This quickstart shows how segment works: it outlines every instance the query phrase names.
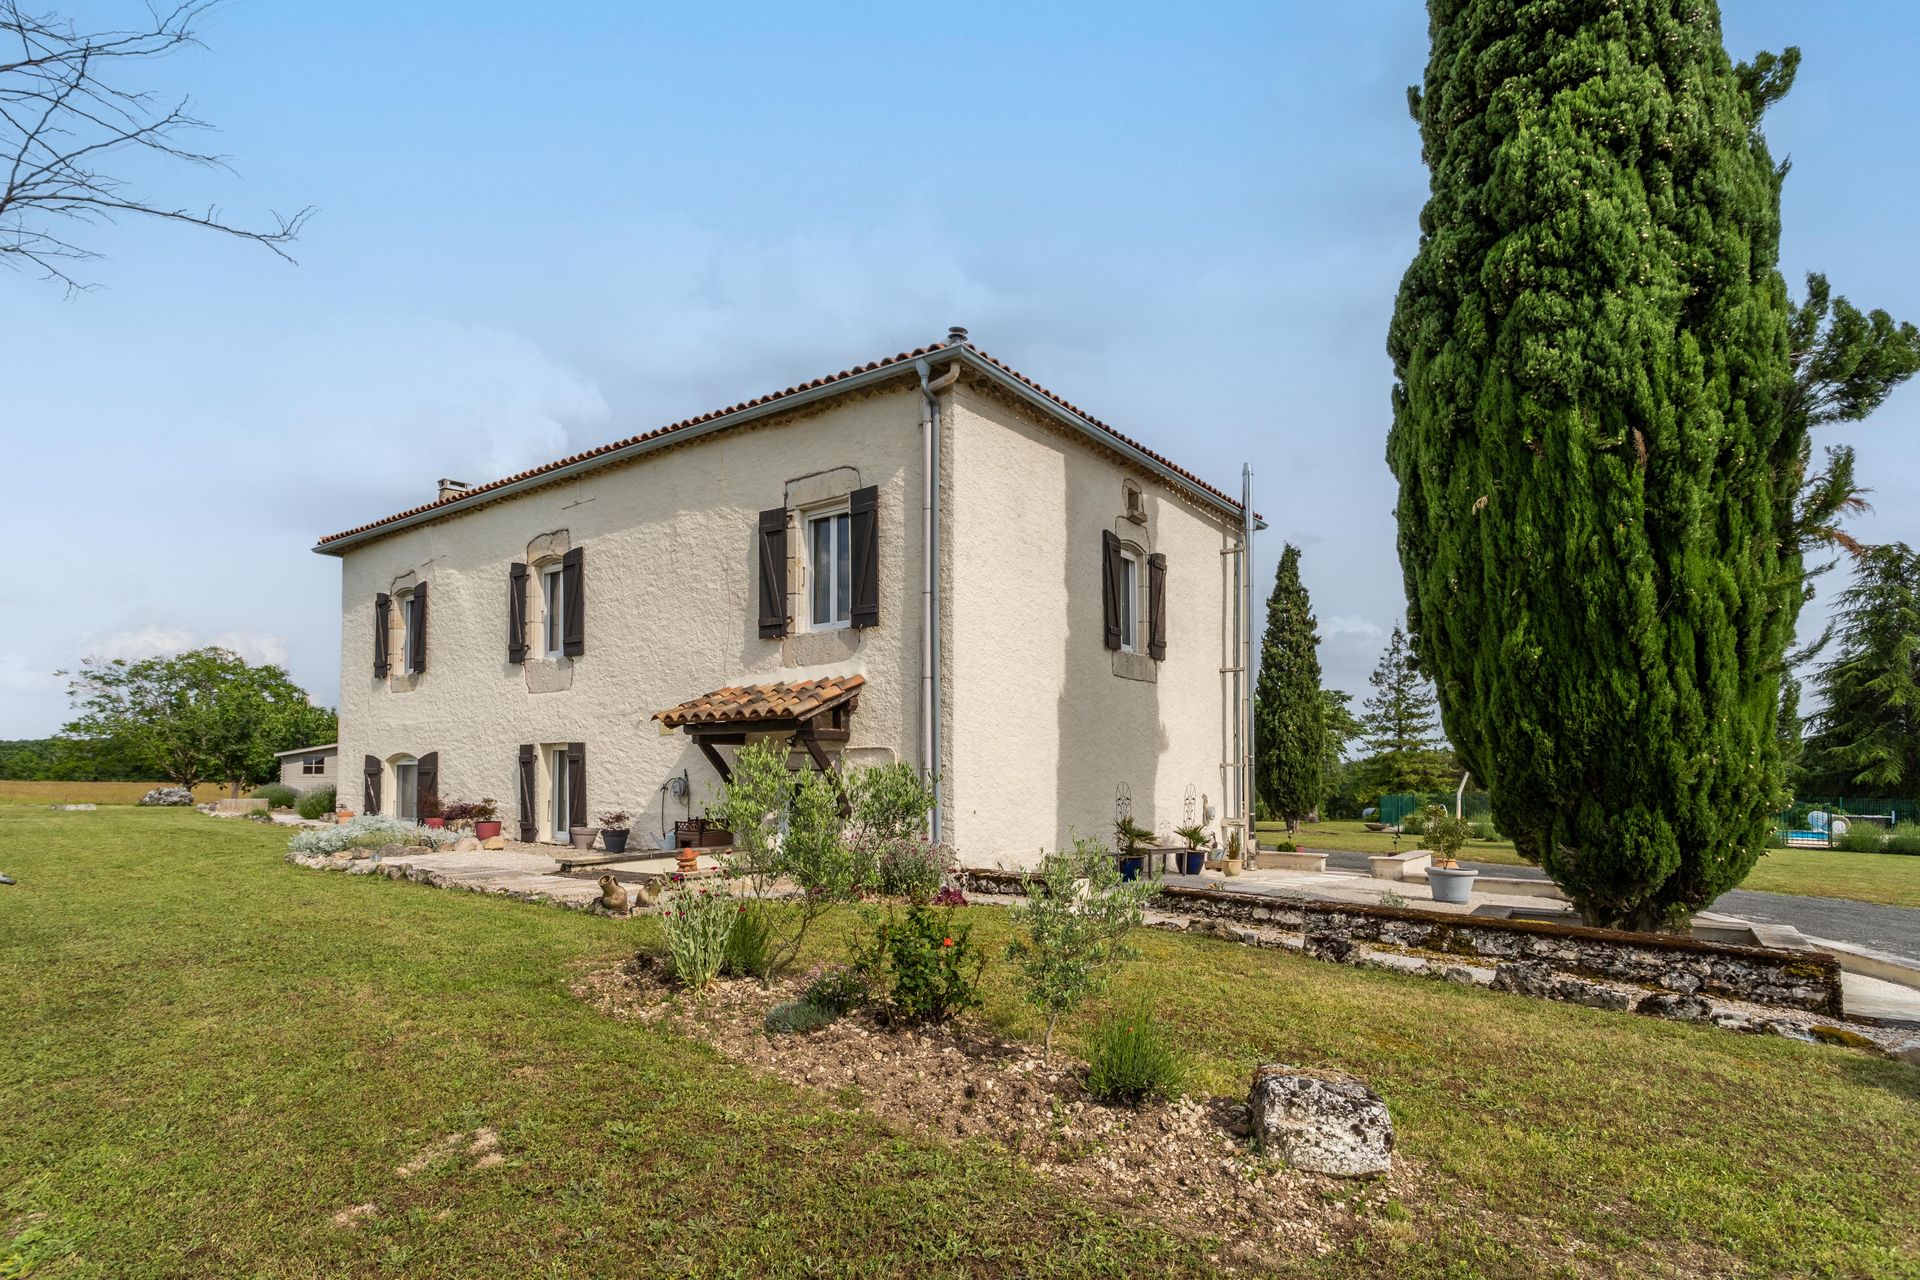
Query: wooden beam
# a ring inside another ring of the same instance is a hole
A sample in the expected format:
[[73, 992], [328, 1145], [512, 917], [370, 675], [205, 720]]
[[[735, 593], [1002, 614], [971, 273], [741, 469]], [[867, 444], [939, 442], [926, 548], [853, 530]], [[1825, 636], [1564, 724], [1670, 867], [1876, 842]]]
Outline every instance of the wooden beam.
[[804, 747], [821, 773], [831, 775], [832, 765], [816, 736], [810, 731], [803, 730], [794, 734], [794, 740]]
[[711, 765], [719, 775], [723, 783], [730, 783], [731, 773], [730, 767], [714, 746], [706, 738], [696, 737], [695, 742]]

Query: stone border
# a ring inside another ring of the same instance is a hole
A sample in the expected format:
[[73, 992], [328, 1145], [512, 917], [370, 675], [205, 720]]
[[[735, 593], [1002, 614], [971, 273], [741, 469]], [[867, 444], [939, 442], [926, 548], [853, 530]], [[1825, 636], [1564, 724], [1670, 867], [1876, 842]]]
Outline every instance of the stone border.
[[[1839, 961], [1830, 955], [1705, 941], [1693, 938], [1618, 931], [1540, 921], [1458, 915], [1403, 908], [1257, 895], [1168, 885], [1156, 901], [1157, 909], [1207, 919], [1274, 928], [1301, 934], [1306, 953], [1339, 961], [1359, 943], [1490, 963], [1508, 971], [1508, 988], [1608, 1007], [1636, 1007], [1640, 1002], [1624, 994], [1597, 995], [1596, 982], [1629, 984], [1671, 996], [1712, 997], [1841, 1017], [1843, 1008]], [[967, 869], [959, 877], [968, 892], [1023, 896], [1030, 878], [1023, 873]]]

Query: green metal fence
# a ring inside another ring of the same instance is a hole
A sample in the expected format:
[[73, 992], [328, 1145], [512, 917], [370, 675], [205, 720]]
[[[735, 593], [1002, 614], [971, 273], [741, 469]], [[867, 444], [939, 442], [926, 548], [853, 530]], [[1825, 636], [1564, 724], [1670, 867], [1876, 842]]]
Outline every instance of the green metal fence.
[[[1454, 812], [1456, 796], [1454, 792], [1421, 794], [1415, 793], [1392, 793], [1381, 796], [1376, 820], [1389, 825], [1400, 825], [1407, 816], [1433, 804], [1441, 805], [1450, 814]], [[1490, 802], [1486, 792], [1468, 791], [1461, 800], [1461, 816], [1470, 820], [1486, 819], [1490, 813]]]

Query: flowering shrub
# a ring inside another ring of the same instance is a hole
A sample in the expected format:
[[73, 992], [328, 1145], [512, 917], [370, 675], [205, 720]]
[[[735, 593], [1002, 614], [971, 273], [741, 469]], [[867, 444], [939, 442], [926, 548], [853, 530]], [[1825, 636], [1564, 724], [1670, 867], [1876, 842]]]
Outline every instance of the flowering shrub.
[[299, 853], [334, 854], [353, 847], [373, 848], [392, 843], [437, 848], [449, 843], [455, 838], [443, 830], [436, 830], [396, 818], [377, 814], [357, 817], [345, 823], [301, 831], [289, 841], [289, 850]]
[[1181, 1066], [1164, 1030], [1149, 1006], [1143, 1004], [1115, 1013], [1103, 1020], [1095, 1031], [1089, 1056], [1088, 1092], [1103, 1102], [1133, 1105], [1151, 1097], [1171, 1098], [1179, 1092]]
[[868, 988], [866, 980], [857, 970], [844, 966], [833, 966], [818, 970], [811, 976], [802, 998], [803, 1002], [837, 1015], [844, 1014], [866, 1003], [868, 999]]
[[930, 905], [938, 907], [954, 907], [968, 905], [963, 891], [956, 886], [945, 886], [930, 899]]
[[712, 985], [725, 961], [728, 940], [743, 905], [726, 893], [703, 887], [693, 887], [676, 875], [675, 889], [660, 911], [673, 970], [681, 981], [698, 990]]
[[907, 1023], [936, 1023], [948, 1021], [962, 1011], [980, 1005], [978, 982], [985, 959], [971, 943], [971, 925], [957, 923], [953, 909], [934, 910], [916, 903], [908, 906], [903, 916], [887, 915], [877, 920], [872, 939], [860, 957], [859, 968], [887, 987], [889, 1017]]

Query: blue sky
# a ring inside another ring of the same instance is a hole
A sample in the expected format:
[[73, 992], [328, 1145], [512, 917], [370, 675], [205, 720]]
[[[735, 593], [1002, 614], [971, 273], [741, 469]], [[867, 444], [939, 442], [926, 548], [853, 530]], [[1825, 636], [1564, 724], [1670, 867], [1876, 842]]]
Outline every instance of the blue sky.
[[[0, 658], [0, 738], [55, 731], [67, 705], [54, 671], [90, 652], [124, 657], [215, 640], [281, 662], [323, 702], [338, 697], [338, 565], [307, 550], [316, 537], [424, 500], [442, 474], [475, 481], [934, 339], [960, 322], [993, 354], [1226, 488], [1248, 460], [1271, 528], [1260, 550], [1263, 592], [1284, 539], [1303, 546], [1328, 683], [1359, 693], [1402, 604], [1383, 451], [1391, 376], [1383, 338], [1426, 188], [1403, 92], [1425, 65], [1425, 9], [1410, 0], [1307, 4], [889, 6], [275, 3], [235, 0], [206, 26], [206, 48], [151, 69], [153, 88], [191, 90], [239, 177], [139, 166], [145, 190], [247, 219], [267, 209], [319, 208], [289, 268], [261, 249], [173, 228], [127, 224], [97, 233], [96, 291], [73, 299], [23, 276], [0, 275], [9, 331], [0, 530], [13, 553]], [[1817, 6], [1735, 1], [1724, 16], [1735, 56], [1797, 42], [1806, 56], [1795, 92], [1768, 117], [1775, 153], [1791, 155], [1783, 249], [1789, 282], [1815, 267], [1857, 303], [1920, 322], [1920, 275], [1910, 249], [1920, 102], [1904, 88], [1920, 58], [1920, 15], [1892, 0]], [[1868, 540], [1920, 542], [1920, 388], [1906, 388], [1868, 425], [1828, 436], [1855, 443], [1878, 510], [1857, 526]], [[81, 20], [124, 18], [130, 5], [85, 4]]]

